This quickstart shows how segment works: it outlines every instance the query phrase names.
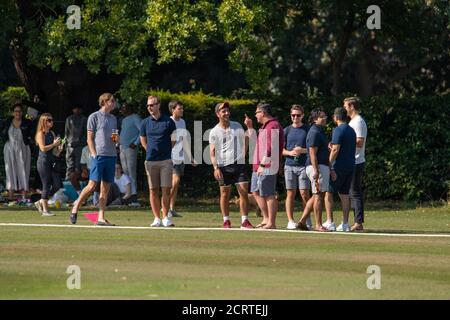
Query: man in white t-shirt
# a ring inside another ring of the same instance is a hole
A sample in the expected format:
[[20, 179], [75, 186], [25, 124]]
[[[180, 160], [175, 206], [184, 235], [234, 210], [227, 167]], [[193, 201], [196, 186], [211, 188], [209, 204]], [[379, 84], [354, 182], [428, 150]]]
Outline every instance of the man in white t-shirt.
[[248, 219], [248, 186], [249, 178], [245, 166], [245, 156], [248, 145], [248, 141], [245, 135], [243, 128], [238, 122], [230, 121], [230, 109], [228, 101], [216, 104], [215, 111], [220, 122], [210, 131], [209, 140], [211, 162], [213, 166], [215, 179], [219, 182], [220, 192], [220, 206], [224, 221], [223, 228], [231, 228], [231, 223], [229, 217], [229, 199], [232, 184], [235, 184], [240, 197], [241, 228], [246, 229], [254, 228]]
[[185, 162], [191, 163], [194, 167], [196, 164], [192, 157], [190, 143], [190, 137], [188, 132], [186, 129], [186, 122], [182, 119], [184, 111], [183, 106], [179, 101], [171, 101], [168, 106], [171, 114], [171, 119], [175, 122], [176, 128], [176, 143], [172, 149], [172, 160], [173, 164], [172, 179], [172, 186], [170, 196], [170, 208], [168, 214], [169, 217], [183, 217], [175, 211], [175, 204], [179, 185], [181, 178], [184, 174]]
[[362, 181], [365, 169], [365, 148], [367, 137], [367, 126], [365, 121], [359, 113], [360, 101], [358, 97], [348, 97], [344, 99], [344, 107], [347, 111], [347, 115], [352, 119], [349, 124], [354, 130], [356, 134], [355, 170], [352, 179], [350, 191], [351, 205], [354, 210], [354, 224], [351, 228], [351, 231], [363, 231], [364, 215], [364, 203], [362, 185]]
[[122, 167], [120, 164], [116, 164], [115, 167], [115, 173], [114, 182], [118, 187], [120, 191], [121, 197], [121, 203], [126, 205], [129, 201], [132, 195], [132, 182], [130, 178], [125, 173], [124, 175]]

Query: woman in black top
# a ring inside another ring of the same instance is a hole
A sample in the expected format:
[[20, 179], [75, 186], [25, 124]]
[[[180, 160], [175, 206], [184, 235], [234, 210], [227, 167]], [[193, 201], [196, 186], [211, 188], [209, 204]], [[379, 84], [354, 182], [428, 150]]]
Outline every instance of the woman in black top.
[[37, 144], [39, 147], [39, 154], [37, 162], [37, 167], [42, 183], [42, 191], [41, 200], [36, 201], [35, 205], [39, 211], [44, 216], [50, 216], [55, 215], [48, 210], [48, 202], [49, 196], [51, 196], [62, 187], [62, 184], [60, 175], [55, 169], [56, 158], [61, 153], [62, 149], [61, 139], [55, 136], [55, 133], [51, 129], [53, 126], [53, 119], [50, 113], [43, 113], [39, 120], [35, 139]]

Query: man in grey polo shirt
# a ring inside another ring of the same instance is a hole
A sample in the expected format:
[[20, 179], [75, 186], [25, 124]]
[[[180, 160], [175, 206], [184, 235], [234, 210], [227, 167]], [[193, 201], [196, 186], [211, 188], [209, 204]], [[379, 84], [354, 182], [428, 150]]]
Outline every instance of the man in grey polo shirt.
[[114, 182], [115, 166], [117, 154], [116, 149], [116, 143], [119, 142], [119, 136], [117, 130], [117, 118], [110, 113], [116, 106], [115, 100], [113, 95], [109, 93], [104, 93], [99, 98], [99, 102], [100, 110], [91, 114], [88, 119], [87, 126], [87, 140], [90, 154], [92, 158], [92, 161], [88, 184], [82, 191], [78, 199], [74, 202], [74, 206], [71, 211], [69, 218], [70, 224], [75, 224], [77, 220], [77, 213], [81, 205], [86, 199], [97, 187], [100, 183], [99, 211], [98, 218], [96, 225], [101, 226], [114, 226], [106, 220], [104, 216], [108, 192], [109, 192], [110, 184]]

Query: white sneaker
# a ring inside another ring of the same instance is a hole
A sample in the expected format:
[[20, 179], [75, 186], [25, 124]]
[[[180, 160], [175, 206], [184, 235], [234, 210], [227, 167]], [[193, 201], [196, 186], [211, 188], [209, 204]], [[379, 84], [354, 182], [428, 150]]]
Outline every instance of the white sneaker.
[[42, 212], [42, 214], [41, 215], [45, 217], [54, 216], [56, 215], [52, 212], [48, 211], [49, 212]]
[[140, 207], [140, 206], [139, 202], [133, 202], [127, 205], [130, 207]]
[[290, 230], [294, 230], [297, 229], [297, 224], [293, 221], [289, 221], [287, 225], [286, 229]]
[[161, 220], [157, 218], [155, 218], [153, 222], [150, 226], [151, 227], [161, 227]]
[[165, 227], [171, 227], [175, 226], [170, 218], [167, 217], [162, 220], [162, 225]]
[[328, 222], [328, 221], [323, 224], [323, 225], [327, 230], [332, 231], [336, 231], [336, 226], [334, 222]]
[[348, 224], [345, 224], [341, 223], [336, 229], [336, 231], [341, 232], [350, 232], [350, 228]]
[[306, 225], [309, 230], [312, 230], [313, 229], [312, 224], [311, 217], [309, 216], [306, 221]]

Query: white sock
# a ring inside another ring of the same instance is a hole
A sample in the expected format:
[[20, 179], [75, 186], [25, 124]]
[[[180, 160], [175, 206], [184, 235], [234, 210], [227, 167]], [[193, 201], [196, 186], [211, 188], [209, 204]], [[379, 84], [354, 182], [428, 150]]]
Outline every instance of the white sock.
[[248, 216], [246, 214], [245, 216], [241, 216], [241, 220], [242, 224], [245, 220], [248, 220]]
[[223, 218], [224, 222], [227, 221], [231, 220], [230, 219], [229, 216], [224, 216]]

